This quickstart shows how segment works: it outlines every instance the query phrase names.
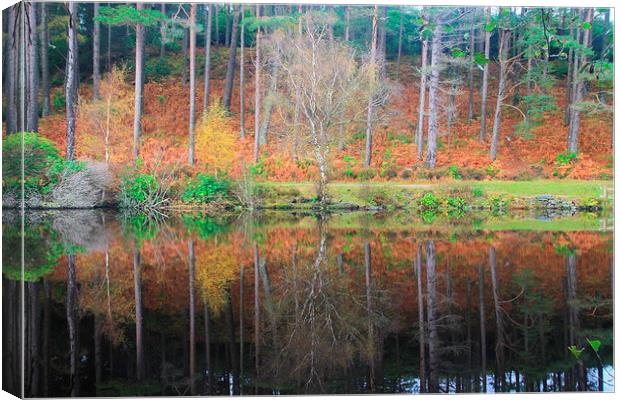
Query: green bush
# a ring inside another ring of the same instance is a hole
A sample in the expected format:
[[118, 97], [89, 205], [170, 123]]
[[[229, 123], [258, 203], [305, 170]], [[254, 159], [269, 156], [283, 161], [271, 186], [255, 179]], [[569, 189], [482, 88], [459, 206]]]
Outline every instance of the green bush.
[[62, 91], [57, 91], [53, 93], [52, 102], [53, 110], [58, 111], [65, 108], [66, 104], [66, 99]]
[[458, 180], [462, 179], [462, 175], [459, 173], [458, 169], [455, 165], [451, 165], [449, 168], [449, 173], [452, 178], [456, 180]]
[[567, 152], [561, 153], [556, 156], [556, 162], [560, 165], [567, 165], [573, 161], [577, 156], [576, 152], [572, 152], [568, 151]]
[[173, 71], [173, 68], [170, 62], [165, 58], [156, 58], [147, 60], [145, 67], [145, 73], [150, 79], [155, 80], [171, 75]]
[[198, 174], [197, 177], [190, 181], [186, 189], [181, 195], [181, 201], [189, 203], [206, 203], [218, 200], [223, 200], [229, 196], [231, 185], [231, 181], [224, 179], [219, 179], [213, 176], [204, 174]]
[[84, 163], [64, 160], [51, 140], [41, 137], [38, 133], [30, 132], [10, 134], [4, 138], [2, 145], [3, 158], [2, 162], [3, 172], [3, 190], [8, 191], [20, 191], [22, 164], [22, 142], [23, 144], [23, 155], [24, 189], [28, 192], [37, 192], [45, 195], [57, 184], [65, 173], [77, 172], [84, 169]]
[[118, 200], [120, 208], [125, 209], [137, 209], [144, 210], [161, 208], [168, 203], [167, 190], [163, 187], [154, 174], [146, 173], [127, 173], [122, 177]]
[[427, 192], [418, 202], [418, 203], [423, 209], [428, 210], [436, 210], [439, 206], [439, 198], [435, 196], [432, 192]]
[[472, 187], [472, 195], [477, 198], [483, 197], [484, 193], [482, 189], [478, 187], [474, 187], [473, 189]]

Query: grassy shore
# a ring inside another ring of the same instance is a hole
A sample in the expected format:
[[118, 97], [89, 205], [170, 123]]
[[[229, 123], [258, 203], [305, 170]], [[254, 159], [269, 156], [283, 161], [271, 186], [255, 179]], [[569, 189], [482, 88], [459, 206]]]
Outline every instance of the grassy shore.
[[[525, 209], [532, 208], [530, 200], [536, 196], [549, 195], [564, 201], [573, 202], [578, 206], [595, 205], [608, 209], [613, 202], [613, 181], [594, 180], [590, 181], [570, 180], [496, 181], [469, 181], [455, 180], [453, 181], [431, 182], [419, 181], [415, 183], [399, 182], [333, 182], [328, 185], [329, 201], [334, 205], [366, 207], [386, 206], [405, 208], [415, 206], [417, 202], [424, 194], [429, 193], [447, 198], [463, 198], [472, 206], [483, 207], [491, 202], [503, 201], [508, 209]], [[313, 182], [264, 182], [258, 184], [263, 194], [265, 208], [312, 208], [315, 195], [315, 187]]]

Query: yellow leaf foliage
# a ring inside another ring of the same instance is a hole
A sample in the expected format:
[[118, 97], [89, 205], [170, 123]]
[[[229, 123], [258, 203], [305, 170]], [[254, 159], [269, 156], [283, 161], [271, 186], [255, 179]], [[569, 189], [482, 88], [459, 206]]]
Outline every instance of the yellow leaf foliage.
[[199, 162], [206, 165], [207, 172], [214, 174], [230, 170], [233, 164], [237, 147], [236, 132], [233, 127], [233, 119], [227, 115], [226, 111], [218, 102], [214, 102], [210, 107], [206, 115], [199, 124], [196, 129], [196, 154]]
[[220, 245], [215, 248], [208, 248], [203, 252], [197, 256], [196, 265], [196, 278], [197, 288], [201, 289], [203, 294], [206, 298], [210, 309], [214, 316], [218, 316], [227, 300], [228, 290], [233, 282], [238, 278], [239, 274], [238, 263], [234, 255], [234, 250], [232, 245]]

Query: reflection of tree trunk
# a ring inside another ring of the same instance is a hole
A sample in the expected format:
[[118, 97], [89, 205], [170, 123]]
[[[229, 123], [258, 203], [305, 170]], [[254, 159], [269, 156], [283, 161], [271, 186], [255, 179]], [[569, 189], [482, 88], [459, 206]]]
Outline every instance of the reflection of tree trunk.
[[[260, 313], [259, 292], [260, 288], [259, 273], [259, 263], [260, 257], [257, 243], [254, 243], [254, 279], [255, 277], [254, 286], [254, 302], [255, 324], [254, 328], [255, 338], [255, 372], [256, 376], [255, 381], [255, 393], [253, 394], [258, 394], [258, 382], [260, 374], [259, 361], [259, 351], [260, 347], [259, 345], [260, 331], [259, 327], [260, 323]], [[259, 6], [257, 4], [257, 11]]]
[[243, 396], [243, 376], [244, 368], [243, 364], [244, 346], [244, 339], [243, 335], [244, 323], [243, 325], [244, 311], [244, 266], [241, 264], [240, 269], [239, 310], [239, 340], [240, 344], [239, 357], [239, 394]]
[[67, 318], [67, 322], [69, 333], [69, 347], [70, 369], [70, 379], [71, 397], [75, 397], [79, 395], [78, 355], [79, 344], [78, 323], [76, 319], [77, 297], [77, 290], [75, 264], [75, 255], [70, 254], [67, 257], [68, 262], [67, 267], [67, 298], [66, 302]]
[[467, 341], [466, 339], [467, 347], [467, 364], [466, 383], [465, 392], [471, 392], [471, 385], [472, 363], [472, 343], [471, 320], [471, 315], [472, 305], [471, 301], [472, 291], [472, 284], [471, 280], [467, 277], [466, 286], [467, 308], [466, 317]]
[[372, 304], [371, 293], [372, 277], [372, 260], [370, 243], [366, 239], [364, 242], [364, 256], [365, 276], [366, 296], [366, 300], [368, 324], [368, 334], [369, 356], [369, 379], [368, 383], [370, 391], [374, 391], [376, 388], [375, 376], [376, 372], [376, 364], [375, 366], [376, 354], [374, 331], [371, 318]]
[[211, 349], [210, 342], [211, 344], [210, 335], [210, 320], [208, 302], [205, 294], [203, 301], [204, 301], [204, 315], [205, 345], [206, 371], [207, 375], [208, 387], [207, 395], [212, 393], [213, 381], [212, 379], [213, 375], [211, 365]]
[[135, 244], [133, 255], [134, 283], [135, 310], [136, 340], [136, 378], [138, 381], [144, 379], [144, 364], [143, 341], [143, 318], [142, 295], [141, 264], [141, 258], [139, 249], [137, 248], [137, 244]]
[[190, 389], [191, 395], [195, 394], [195, 355], [196, 350], [195, 333], [195, 261], [196, 261], [194, 245], [194, 241], [190, 240], [188, 244], [189, 258], [189, 334], [189, 367]]
[[[577, 258], [575, 253], [568, 255], [566, 264], [567, 268], [567, 299], [569, 334], [569, 346], [574, 344], [577, 348], [581, 348], [581, 338], [578, 332], [580, 328], [579, 319], [579, 313], [577, 301]], [[579, 359], [577, 365], [578, 386], [579, 390], [587, 390], [585, 376], [585, 368], [583, 362], [583, 360]]]
[[426, 392], [426, 347], [425, 342], [426, 334], [424, 320], [424, 302], [422, 280], [422, 245], [418, 243], [415, 262], [415, 269], [417, 277], [417, 291], [418, 313], [419, 335], [420, 369], [420, 392]]
[[486, 320], [484, 302], [484, 269], [482, 263], [479, 266], [479, 309], [480, 331], [481, 338], [480, 339], [480, 347], [481, 367], [482, 389], [483, 392], [486, 392], [486, 372], [487, 374], [486, 365], [486, 331], [485, 322]]
[[230, 372], [232, 376], [233, 383], [236, 375], [237, 367], [237, 354], [235, 336], [235, 328], [233, 312], [231, 294], [228, 290], [227, 296], [227, 300], [224, 308], [225, 314], [225, 318], [227, 327], [228, 345], [228, 349], [231, 365]]
[[95, 372], [95, 379], [96, 389], [102, 380], [102, 366], [101, 343], [102, 334], [101, 329], [101, 317], [98, 315], [94, 315], [94, 350]]
[[40, 372], [39, 349], [39, 324], [40, 320], [39, 315], [39, 285], [36, 281], [29, 284], [30, 300], [30, 360], [32, 371], [31, 376], [30, 395], [36, 398], [39, 394], [39, 380]]
[[437, 282], [435, 252], [435, 245], [434, 241], [426, 241], [426, 248], [427, 282], [427, 313], [429, 332], [429, 392], [439, 392], [438, 369], [439, 365], [438, 352], [439, 339], [436, 318], [436, 290]]
[[496, 345], [495, 349], [497, 368], [497, 373], [500, 378], [501, 391], [505, 390], [506, 385], [505, 381], [504, 366], [504, 351], [505, 343], [503, 327], [503, 317], [499, 297], [499, 284], [496, 270], [497, 266], [496, 259], [496, 252], [494, 247], [489, 247], [489, 260], [491, 272], [492, 286], [496, 323]]
[[45, 397], [49, 396], [49, 369], [50, 365], [49, 350], [49, 341], [51, 317], [51, 307], [50, 303], [51, 295], [51, 290], [49, 282], [44, 278], [44, 294], [43, 323], [43, 342], [42, 347], [43, 369], [43, 396]]

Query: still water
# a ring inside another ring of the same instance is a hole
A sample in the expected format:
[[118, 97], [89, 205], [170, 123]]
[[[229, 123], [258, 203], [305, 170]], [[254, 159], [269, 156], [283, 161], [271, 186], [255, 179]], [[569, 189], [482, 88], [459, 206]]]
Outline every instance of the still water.
[[[608, 391], [614, 391], [613, 340], [613, 234], [608, 221], [597, 216], [580, 216], [544, 222], [534, 217], [467, 216], [456, 222], [440, 218], [430, 223], [405, 214], [348, 213], [337, 215], [273, 213], [214, 219], [195, 214], [151, 218], [101, 211], [29, 212], [25, 217], [25, 282], [21, 285], [19, 215], [5, 210], [3, 217], [3, 389], [19, 395], [23, 377], [25, 396], [227, 395], [333, 393]], [[25, 305], [22, 320], [21, 295]]]

